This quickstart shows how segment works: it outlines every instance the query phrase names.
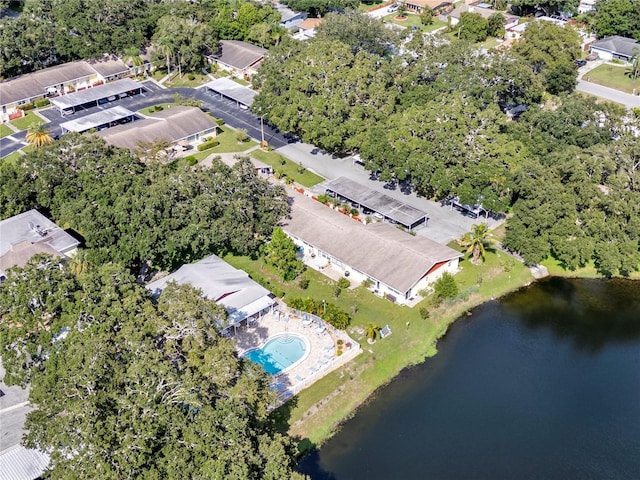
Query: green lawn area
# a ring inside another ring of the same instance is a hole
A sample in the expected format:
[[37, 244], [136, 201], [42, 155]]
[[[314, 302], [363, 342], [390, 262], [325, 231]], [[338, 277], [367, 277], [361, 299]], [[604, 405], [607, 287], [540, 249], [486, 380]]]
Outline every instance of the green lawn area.
[[479, 43], [480, 46], [489, 50], [498, 46], [504, 43], [500, 41], [496, 38], [492, 37], [488, 37], [484, 42]]
[[287, 178], [289, 178], [295, 182], [306, 187], [311, 187], [325, 180], [323, 178], [305, 168], [301, 173], [299, 165], [277, 153], [271, 152], [266, 152], [262, 150], [256, 150], [251, 152], [251, 156], [273, 167], [275, 172], [286, 175]]
[[415, 14], [407, 14], [407, 19], [400, 21], [396, 20], [397, 12], [395, 12], [390, 14], [383, 17], [383, 22], [388, 22], [405, 27], [411, 29], [415, 27], [424, 31], [425, 32], [431, 32], [439, 28], [443, 27], [448, 24], [435, 18], [431, 25], [423, 25], [421, 21], [420, 16]]
[[19, 119], [11, 121], [11, 124], [20, 130], [26, 130], [34, 123], [42, 124], [44, 121], [42, 118], [35, 114], [31, 111], [27, 111], [25, 116]]
[[[210, 80], [207, 76], [200, 73], [194, 73], [190, 74], [183, 74], [181, 79], [179, 75], [175, 75], [170, 81], [165, 82], [165, 86], [170, 87], [196, 87], [202, 85]], [[193, 75], [195, 79], [191, 80], [189, 79], [189, 75]]]
[[245, 86], [250, 86], [250, 82], [248, 82], [244, 80], [234, 76], [230, 76], [229, 78], [239, 84]]
[[608, 64], [603, 64], [584, 75], [583, 79], [587, 81], [618, 90], [631, 94], [640, 92], [640, 77], [633, 81], [628, 74], [629, 67], [623, 66], [619, 66]]
[[221, 131], [216, 138], [220, 143], [219, 145], [213, 148], [198, 152], [197, 150], [191, 156], [195, 157], [200, 162], [210, 155], [218, 153], [241, 153], [257, 145], [257, 142], [250, 140], [246, 142], [239, 143], [236, 138], [236, 131], [228, 127], [219, 127], [220, 131]]
[[22, 156], [18, 151], [15, 151], [1, 159], [0, 162], [1, 163], [5, 162], [9, 164], [16, 164], [18, 159]]
[[358, 6], [357, 10], [361, 12], [367, 12], [371, 9], [379, 5], [385, 4], [389, 4], [392, 2], [386, 1], [386, 2], [382, 0], [378, 1], [374, 1], [371, 3], [360, 3]]
[[[475, 266], [465, 260], [461, 262], [462, 269], [455, 277], [461, 292], [466, 291], [468, 296], [436, 307], [430, 306], [428, 298], [414, 308], [399, 306], [376, 296], [364, 288], [343, 291], [337, 299], [333, 298], [335, 282], [310, 269], [302, 275], [310, 280], [309, 289], [303, 290], [294, 282], [283, 284], [262, 261], [238, 256], [226, 256], [226, 261], [252, 275], [266, 278], [285, 292], [284, 299], [301, 296], [330, 301], [352, 315], [352, 323], [348, 330], [349, 334], [363, 346], [363, 353], [344, 366], [328, 375], [298, 394], [296, 398], [275, 412], [276, 420], [282, 431], [287, 431], [298, 440], [300, 449], [304, 450], [320, 444], [335, 432], [340, 422], [347, 418], [378, 388], [387, 383], [404, 368], [421, 362], [437, 353], [436, 342], [446, 331], [451, 322], [476, 305], [518, 288], [532, 279], [529, 270], [504, 252], [488, 252], [485, 264]], [[381, 327], [389, 324], [394, 334], [369, 346], [364, 337], [363, 327], [371, 322]], [[419, 314], [422, 306], [429, 308], [430, 317], [424, 321]]]
[[[602, 275], [598, 273], [592, 260], [587, 263], [584, 267], [573, 270], [568, 270], [556, 259], [550, 257], [541, 262], [548, 270], [549, 274], [552, 276], [557, 276], [581, 278], [602, 278]], [[629, 277], [635, 279], [640, 279], [640, 272], [633, 272]]]
[[155, 112], [156, 114], [155, 107], [159, 106], [163, 108], [161, 109], [166, 109], [171, 107], [172, 106], [176, 104], [174, 103], [161, 103], [163, 104], [154, 105], [150, 107], [143, 109], [139, 110], [138, 112], [144, 115], [151, 115]]
[[0, 124], [0, 138], [2, 138], [12, 134], [14, 132], [9, 127], [4, 124]]

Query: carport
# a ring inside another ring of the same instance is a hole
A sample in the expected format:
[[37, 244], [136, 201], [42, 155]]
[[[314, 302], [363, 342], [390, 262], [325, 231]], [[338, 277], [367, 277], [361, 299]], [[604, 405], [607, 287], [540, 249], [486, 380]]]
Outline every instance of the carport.
[[138, 82], [130, 79], [123, 79], [107, 83], [103, 85], [57, 97], [51, 99], [51, 103], [60, 111], [63, 116], [72, 114], [81, 109], [89, 108], [108, 103], [131, 95], [135, 95], [141, 93], [143, 88]]
[[115, 107], [79, 118], [68, 121], [60, 124], [63, 134], [70, 132], [74, 132], [81, 133], [93, 129], [101, 130], [107, 128], [117, 125], [130, 122], [135, 119], [135, 113], [121, 106], [115, 106]]
[[205, 88], [209, 91], [236, 102], [240, 106], [250, 107], [253, 103], [255, 97], [258, 93], [250, 88], [242, 85], [228, 78], [224, 77], [212, 81], [205, 84]]
[[345, 177], [340, 177], [325, 183], [325, 191], [332, 196], [336, 196], [343, 201], [346, 201], [377, 213], [383, 216], [383, 218], [391, 223], [396, 223], [410, 230], [415, 228], [422, 224], [426, 224], [428, 219], [427, 213], [403, 202], [401, 202], [385, 194], [378, 192]]

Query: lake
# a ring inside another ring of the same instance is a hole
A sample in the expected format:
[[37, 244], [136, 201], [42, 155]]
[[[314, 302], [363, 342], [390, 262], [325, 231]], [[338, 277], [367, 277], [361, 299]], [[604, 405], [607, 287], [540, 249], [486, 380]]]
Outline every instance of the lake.
[[550, 278], [489, 304], [483, 305], [455, 323], [438, 346], [439, 354], [420, 365], [406, 370], [376, 394], [329, 442], [300, 462], [300, 470], [314, 480], [397, 479], [405, 480], [536, 479], [640, 479], [640, 282], [617, 280], [573, 280]]

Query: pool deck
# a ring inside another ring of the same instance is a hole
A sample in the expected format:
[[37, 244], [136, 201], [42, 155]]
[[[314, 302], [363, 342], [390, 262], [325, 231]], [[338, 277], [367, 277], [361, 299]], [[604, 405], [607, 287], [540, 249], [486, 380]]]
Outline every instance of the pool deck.
[[[260, 347], [270, 338], [276, 335], [286, 333], [297, 334], [306, 338], [310, 348], [308, 353], [303, 359], [274, 377], [272, 384], [273, 388], [278, 391], [278, 395], [281, 402], [285, 401], [320, 378], [343, 365], [352, 359], [362, 351], [359, 344], [348, 336], [344, 331], [337, 330], [320, 320], [312, 321], [299, 316], [292, 311], [285, 309], [280, 312], [269, 313], [248, 326], [238, 330], [233, 336], [240, 356], [249, 350]], [[337, 356], [338, 339], [343, 341], [342, 354]], [[321, 328], [317, 322], [322, 322]]]

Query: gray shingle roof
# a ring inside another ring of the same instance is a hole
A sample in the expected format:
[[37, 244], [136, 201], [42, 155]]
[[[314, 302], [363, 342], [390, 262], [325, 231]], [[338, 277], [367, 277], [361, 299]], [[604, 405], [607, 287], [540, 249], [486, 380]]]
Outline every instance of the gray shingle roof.
[[624, 56], [631, 57], [634, 55], [634, 49], [640, 50], [640, 43], [639, 43], [633, 39], [620, 36], [611, 36], [595, 42], [591, 45], [591, 48], [596, 48], [616, 54], [620, 54]]
[[242, 41], [230, 40], [222, 40], [220, 43], [220, 51], [217, 55], [212, 55], [212, 58], [225, 64], [240, 70], [243, 70], [256, 63], [262, 59], [268, 50]]
[[58, 253], [62, 255], [77, 247], [80, 242], [36, 210], [32, 209], [21, 214], [11, 217], [0, 222], [0, 269], [5, 270], [13, 266], [24, 266], [31, 256], [37, 253]]
[[175, 272], [147, 285], [146, 288], [155, 296], [159, 296], [169, 282], [174, 281], [179, 284], [188, 284], [201, 290], [204, 296], [224, 306], [229, 315], [229, 324], [235, 324], [275, 303], [269, 291], [250, 278], [246, 272], [236, 269], [215, 255], [212, 255], [196, 263], [184, 265]]
[[133, 149], [137, 147], [139, 141], [148, 142], [160, 140], [166, 140], [173, 143], [218, 126], [213, 119], [196, 107], [176, 106], [153, 114], [146, 119], [110, 128], [96, 133], [96, 135], [101, 136], [108, 143], [123, 148]]
[[284, 231], [297, 237], [338, 259], [353, 268], [372, 277], [401, 292], [406, 292], [418, 282], [437, 263], [461, 257], [459, 252], [421, 236], [413, 236], [391, 225], [384, 223], [375, 223], [366, 226], [303, 195], [295, 195], [291, 200], [291, 215], [281, 223]]
[[101, 71], [105, 72], [111, 72], [115, 70], [126, 71], [126, 67], [118, 60], [109, 60], [104, 64], [99, 61], [88, 62], [84, 61], [72, 62], [48, 68], [9, 79], [0, 83], [0, 103], [4, 105], [40, 96], [45, 95], [48, 87], [55, 87], [74, 80], [91, 76]]

